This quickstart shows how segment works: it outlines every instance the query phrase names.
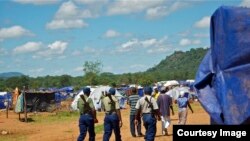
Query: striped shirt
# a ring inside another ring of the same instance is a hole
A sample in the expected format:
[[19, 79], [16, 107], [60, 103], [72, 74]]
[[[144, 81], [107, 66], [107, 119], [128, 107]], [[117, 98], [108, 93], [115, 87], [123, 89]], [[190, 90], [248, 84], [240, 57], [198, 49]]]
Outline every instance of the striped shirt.
[[135, 109], [136, 104], [139, 99], [139, 95], [135, 94], [131, 95], [130, 94], [129, 99], [130, 111], [130, 115], [135, 115], [136, 111], [136, 107]]

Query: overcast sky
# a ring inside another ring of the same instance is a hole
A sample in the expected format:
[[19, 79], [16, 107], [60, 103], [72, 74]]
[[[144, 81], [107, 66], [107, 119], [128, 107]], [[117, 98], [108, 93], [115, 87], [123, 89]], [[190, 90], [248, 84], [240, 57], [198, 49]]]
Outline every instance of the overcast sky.
[[71, 0], [67, 1], [63, 0], [2, 0], [0, 3], [0, 72], [8, 72], [12, 71], [19, 72], [32, 77], [51, 75], [52, 76], [66, 74], [73, 76], [83, 76], [83, 65], [85, 61], [100, 61], [103, 65], [102, 72], [110, 72], [117, 74], [132, 72], [144, 71], [156, 65], [167, 56], [178, 50], [186, 51], [192, 48], [206, 47], [210, 46], [209, 28], [210, 24], [210, 18], [217, 8], [221, 6], [249, 6], [250, 2], [238, 0], [220, 0], [220, 2], [213, 0], [196, 0], [192, 1], [188, 0]]

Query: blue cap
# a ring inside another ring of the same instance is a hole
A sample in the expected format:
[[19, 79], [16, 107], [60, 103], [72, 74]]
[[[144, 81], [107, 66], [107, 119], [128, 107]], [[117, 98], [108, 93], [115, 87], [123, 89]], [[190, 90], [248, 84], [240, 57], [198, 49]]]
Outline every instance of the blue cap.
[[144, 93], [150, 95], [151, 95], [153, 91], [151, 87], [144, 87]]
[[83, 90], [84, 94], [90, 94], [91, 91], [89, 87], [85, 87]]
[[115, 95], [116, 91], [114, 88], [110, 88], [108, 93], [112, 95]]

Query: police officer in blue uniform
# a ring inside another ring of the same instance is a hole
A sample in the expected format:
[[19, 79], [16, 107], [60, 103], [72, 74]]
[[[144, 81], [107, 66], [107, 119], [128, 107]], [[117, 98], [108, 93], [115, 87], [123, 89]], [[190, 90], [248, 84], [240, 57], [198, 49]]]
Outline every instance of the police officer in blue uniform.
[[114, 96], [116, 91], [114, 88], [110, 88], [108, 92], [107, 93], [106, 97], [103, 98], [102, 102], [102, 106], [105, 112], [104, 125], [104, 130], [103, 141], [109, 141], [110, 138], [112, 133], [112, 130], [114, 130], [115, 136], [115, 140], [117, 141], [121, 141], [121, 138], [120, 129], [122, 126], [122, 120], [120, 111], [120, 107], [117, 98]]
[[95, 108], [93, 102], [94, 101], [90, 98], [89, 97], [91, 90], [90, 92], [90, 88], [86, 87], [82, 90], [84, 91], [84, 95], [80, 95], [80, 99], [79, 97], [77, 104], [77, 107], [79, 110], [80, 115], [79, 124], [80, 133], [78, 137], [77, 141], [83, 141], [85, 138], [88, 130], [89, 134], [89, 141], [95, 141], [95, 133], [94, 124], [98, 122], [98, 121], [96, 118], [96, 113]]
[[154, 140], [156, 133], [156, 122], [157, 120], [161, 120], [160, 115], [159, 109], [156, 100], [150, 95], [152, 95], [152, 91], [153, 91], [151, 87], [144, 87], [144, 94], [145, 94], [142, 98], [138, 100], [136, 106], [135, 105], [136, 111], [136, 117], [135, 121], [134, 121], [136, 125], [138, 124], [138, 120], [142, 117], [140, 117], [142, 113], [142, 116], [143, 120], [146, 131], [144, 139], [147, 141], [154, 141]]

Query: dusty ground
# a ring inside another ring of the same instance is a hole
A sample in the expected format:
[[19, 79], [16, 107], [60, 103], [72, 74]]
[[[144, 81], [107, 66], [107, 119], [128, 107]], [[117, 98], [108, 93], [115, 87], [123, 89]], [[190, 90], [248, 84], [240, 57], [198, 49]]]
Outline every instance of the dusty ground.
[[[1, 110], [0, 115], [0, 131], [2, 134], [0, 133], [0, 141], [16, 141], [14, 140], [23, 141], [76, 141], [79, 132], [78, 127], [78, 119], [74, 118], [73, 120], [62, 122], [56, 122], [51, 121], [48, 123], [44, 122], [40, 123], [36, 123], [36, 121], [28, 122], [29, 123], [23, 122], [18, 121], [18, 114], [14, 113], [10, 110], [8, 118], [6, 118], [6, 112]], [[207, 113], [201, 107], [198, 102], [193, 102], [192, 106], [195, 112], [192, 114], [190, 110], [188, 117], [187, 124], [209, 124], [209, 117]], [[137, 137], [135, 138], [131, 137], [129, 126], [129, 108], [127, 105], [127, 109], [124, 109], [121, 111], [123, 120], [123, 126], [121, 129], [122, 140], [125, 141], [135, 140], [139, 141], [143, 141], [145, 139], [142, 137]], [[177, 110], [175, 106], [175, 115], [171, 117], [172, 123], [169, 129], [170, 136], [161, 136], [161, 123], [158, 121], [157, 126], [156, 141], [172, 141], [173, 136], [172, 135], [172, 128], [175, 123], [176, 125], [178, 121]], [[104, 114], [99, 111], [98, 116], [99, 123], [95, 125], [103, 125]], [[103, 132], [101, 130], [96, 136], [96, 141], [102, 141]], [[45, 119], [47, 115], [52, 113], [37, 113], [43, 115]], [[109, 141], [114, 141], [114, 133]], [[32, 119], [32, 113], [27, 116]], [[6, 135], [2, 132], [7, 131]], [[143, 133], [146, 131], [142, 128]], [[88, 137], [84, 140], [88, 140]], [[22, 117], [25, 115], [21, 115]]]

